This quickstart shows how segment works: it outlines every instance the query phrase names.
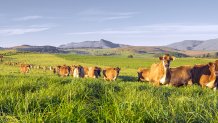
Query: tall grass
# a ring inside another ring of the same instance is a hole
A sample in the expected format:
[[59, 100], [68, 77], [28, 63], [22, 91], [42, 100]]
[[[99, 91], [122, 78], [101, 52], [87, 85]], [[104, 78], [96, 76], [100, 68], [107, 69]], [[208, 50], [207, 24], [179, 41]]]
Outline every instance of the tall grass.
[[[153, 62], [157, 62], [158, 60], [151, 58], [150, 59], [136, 58], [131, 59], [125, 58], [80, 56], [72, 55], [58, 55], [60, 56], [45, 54], [24, 54], [26, 55], [20, 54], [7, 57], [19, 61], [27, 61], [34, 64], [53, 65], [66, 63], [67, 64], [98, 65], [103, 67], [108, 66], [115, 66], [120, 65], [121, 69], [121, 74], [116, 82], [105, 82], [102, 78], [96, 79], [75, 79], [71, 77], [62, 78], [52, 74], [51, 72], [45, 72], [38, 70], [31, 70], [31, 72], [25, 75], [19, 73], [18, 67], [0, 64], [0, 114], [1, 112], [0, 122], [135, 122], [133, 123], [142, 122], [218, 122], [218, 92], [215, 92], [209, 89], [201, 89], [198, 85], [178, 88], [162, 86], [160, 87], [155, 87], [147, 83], [142, 83], [136, 82], [136, 69], [141, 65], [147, 67]], [[179, 59], [171, 64], [173, 66], [177, 66], [185, 64], [193, 65], [192, 64], [206, 63], [214, 59], [199, 59], [199, 60], [188, 58], [190, 59]], [[37, 58], [36, 61], [32, 59], [30, 58]]]

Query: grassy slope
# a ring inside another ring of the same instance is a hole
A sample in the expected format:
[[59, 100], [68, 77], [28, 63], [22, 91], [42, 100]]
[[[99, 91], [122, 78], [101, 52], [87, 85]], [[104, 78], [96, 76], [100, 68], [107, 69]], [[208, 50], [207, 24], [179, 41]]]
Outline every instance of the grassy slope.
[[[54, 75], [50, 72], [45, 72], [38, 70], [32, 70], [29, 74], [25, 75], [20, 74], [18, 67], [4, 65], [0, 63], [0, 103], [1, 121], [42, 122], [42, 121], [49, 122], [61, 121], [66, 122], [91, 122], [95, 121], [102, 122], [165, 122], [218, 122], [218, 93], [207, 89], [202, 90], [201, 88], [197, 86], [176, 88], [172, 87], [154, 87], [146, 83], [140, 83], [136, 82], [136, 70], [139, 66], [143, 66], [147, 67], [158, 60], [151, 58], [138, 58], [130, 59], [122, 57], [107, 57], [87, 56], [65, 55], [33, 54], [20, 54], [18, 55], [8, 56], [5, 60], [14, 61], [20, 61], [28, 63], [41, 65], [76, 64], [89, 65], [87, 66], [98, 65], [102, 67], [109, 66], [117, 66], [121, 67], [121, 74], [119, 78], [116, 82], [104, 82], [102, 78], [98, 79], [74, 79], [70, 77], [64, 78], [60, 78]], [[172, 63], [172, 67], [183, 65], [190, 65], [204, 63], [215, 60], [213, 59], [196, 59], [189, 58], [185, 59], [178, 59]]]

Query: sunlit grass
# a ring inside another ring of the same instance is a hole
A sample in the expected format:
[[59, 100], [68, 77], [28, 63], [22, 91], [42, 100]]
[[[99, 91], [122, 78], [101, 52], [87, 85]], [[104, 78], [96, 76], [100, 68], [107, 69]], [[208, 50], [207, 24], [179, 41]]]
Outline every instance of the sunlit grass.
[[[16, 61], [39, 65], [45, 65], [52, 66], [65, 64], [69, 65], [76, 64], [91, 66], [97, 65], [102, 67], [111, 66], [117, 66], [121, 67], [121, 71], [120, 76], [116, 82], [105, 82], [102, 78], [96, 79], [75, 79], [71, 77], [62, 78], [55, 75], [50, 71], [32, 70], [26, 75], [20, 74], [18, 66], [9, 66], [2, 63], [0, 65], [0, 121], [3, 122], [135, 122], [133, 123], [142, 122], [218, 122], [218, 92], [215, 92], [209, 89], [201, 89], [198, 85], [178, 88], [162, 86], [158, 88], [147, 83], [140, 83], [136, 81], [137, 74], [136, 73], [138, 67], [148, 67], [153, 63], [159, 61], [155, 58], [134, 58], [130, 59], [125, 57], [82, 56], [74, 55], [31, 54], [26, 53], [28, 54], [22, 54], [7, 56], [4, 62], [11, 61]], [[186, 58], [184, 59], [176, 59], [171, 65], [174, 67], [182, 65], [190, 65], [207, 63], [210, 61], [214, 61], [214, 59], [204, 59]]]

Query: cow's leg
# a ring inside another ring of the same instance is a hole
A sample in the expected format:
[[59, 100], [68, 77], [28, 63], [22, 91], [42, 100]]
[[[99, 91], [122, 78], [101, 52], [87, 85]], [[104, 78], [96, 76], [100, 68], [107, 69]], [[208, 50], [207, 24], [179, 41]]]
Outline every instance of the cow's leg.
[[193, 85], [193, 84], [192, 80], [189, 80], [188, 82], [188, 86], [189, 84], [190, 86]]
[[117, 77], [115, 77], [111, 80], [115, 81]]

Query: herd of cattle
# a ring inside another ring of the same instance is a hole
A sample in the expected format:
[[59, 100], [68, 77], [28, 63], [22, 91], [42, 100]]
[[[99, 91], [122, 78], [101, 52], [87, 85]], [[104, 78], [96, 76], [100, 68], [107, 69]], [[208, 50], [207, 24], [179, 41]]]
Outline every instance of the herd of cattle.
[[165, 85], [169, 85], [178, 87], [180, 86], [196, 84], [200, 85], [203, 88], [207, 87], [216, 90], [216, 89], [218, 85], [218, 78], [216, 74], [216, 71], [218, 71], [218, 60], [213, 63], [211, 62], [207, 63], [209, 64], [205, 64], [190, 66], [182, 66], [174, 68], [170, 68], [170, 62], [175, 60], [175, 57], [171, 56], [167, 53], [165, 56], [159, 57], [160, 61], [159, 63], [151, 65], [150, 69], [144, 68], [139, 68], [138, 71], [138, 81], [146, 81], [154, 84], [155, 85], [161, 85], [159, 84]]
[[120, 68], [118, 67], [115, 68], [111, 67], [106, 68], [102, 70], [101, 68], [96, 66], [92, 67], [86, 67], [79, 65], [75, 65], [69, 66], [65, 65], [53, 67], [51, 66], [37, 66], [29, 64], [20, 64], [20, 72], [23, 73], [28, 73], [31, 68], [36, 68], [40, 69], [53, 71], [53, 73], [58, 75], [62, 77], [71, 76], [75, 78], [97, 78], [101, 76], [101, 70], [102, 72], [104, 77], [104, 81], [105, 80], [115, 81], [117, 78], [119, 74]]
[[[180, 86], [197, 84], [201, 86], [202, 88], [206, 87], [211, 88], [215, 90], [218, 86], [218, 79], [217, 75], [218, 69], [218, 61], [217, 59], [214, 63], [210, 62], [208, 64], [204, 64], [191, 66], [182, 66], [174, 68], [170, 68], [170, 63], [175, 60], [175, 57], [168, 54], [163, 55], [165, 56], [159, 57], [160, 62], [152, 64], [150, 68], [139, 68], [137, 72], [138, 74], [138, 81], [145, 81], [151, 83], [155, 85], [169, 85], [178, 87]], [[92, 67], [87, 67], [79, 65], [75, 65], [69, 66], [65, 65], [53, 67], [51, 66], [40, 66], [28, 64], [23, 64], [16, 62], [8, 62], [4, 64], [15, 66], [18, 65], [20, 66], [20, 72], [23, 73], [28, 73], [31, 68], [36, 69], [41, 69], [45, 71], [48, 70], [53, 71], [53, 73], [63, 77], [70, 76], [74, 77], [75, 78], [97, 78], [101, 76], [101, 71], [103, 74], [104, 80], [115, 81], [119, 75], [120, 69], [119, 67], [113, 68], [115, 67], [110, 67], [102, 69], [101, 68], [96, 66]], [[2, 59], [4, 57], [1, 57], [1, 61]]]

